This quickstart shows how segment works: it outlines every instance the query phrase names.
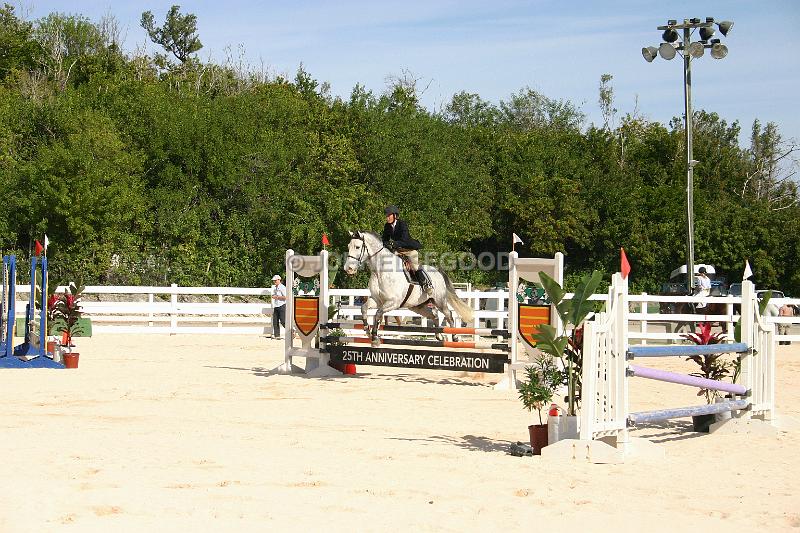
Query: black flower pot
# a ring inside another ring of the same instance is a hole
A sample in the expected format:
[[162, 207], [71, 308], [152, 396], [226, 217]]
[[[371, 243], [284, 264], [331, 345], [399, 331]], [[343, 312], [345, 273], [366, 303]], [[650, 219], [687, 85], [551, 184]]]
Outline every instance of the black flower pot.
[[697, 432], [701, 432], [708, 433], [711, 424], [715, 422], [715, 414], [705, 414], [703, 415], [696, 415], [692, 416], [693, 424], [693, 430]]

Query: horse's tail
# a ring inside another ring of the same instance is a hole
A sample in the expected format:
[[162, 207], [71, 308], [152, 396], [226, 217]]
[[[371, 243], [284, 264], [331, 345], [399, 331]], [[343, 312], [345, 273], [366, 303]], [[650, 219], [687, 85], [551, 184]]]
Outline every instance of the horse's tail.
[[443, 271], [440, 271], [446, 286], [446, 297], [447, 301], [454, 309], [463, 321], [468, 323], [472, 322], [474, 314], [472, 308], [457, 296], [456, 290], [449, 278]]

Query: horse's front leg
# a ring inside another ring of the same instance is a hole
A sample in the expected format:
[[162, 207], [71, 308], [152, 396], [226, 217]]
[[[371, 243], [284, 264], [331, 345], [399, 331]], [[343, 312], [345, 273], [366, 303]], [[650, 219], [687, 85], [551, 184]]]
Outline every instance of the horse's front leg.
[[379, 327], [382, 323], [383, 317], [386, 312], [394, 311], [400, 307], [397, 303], [390, 303], [384, 302], [380, 304], [376, 304], [376, 313], [374, 318], [372, 334], [371, 337], [373, 346], [376, 346], [380, 341], [378, 334]]
[[368, 335], [369, 331], [368, 312], [370, 307], [370, 303], [371, 297], [367, 297], [361, 307], [361, 313], [364, 332], [365, 331]]
[[376, 305], [376, 313], [374, 317], [373, 326], [370, 334], [371, 342], [372, 346], [378, 346], [380, 343], [380, 339], [378, 334], [380, 323], [381, 325], [384, 312], [384, 308], [380, 305]]

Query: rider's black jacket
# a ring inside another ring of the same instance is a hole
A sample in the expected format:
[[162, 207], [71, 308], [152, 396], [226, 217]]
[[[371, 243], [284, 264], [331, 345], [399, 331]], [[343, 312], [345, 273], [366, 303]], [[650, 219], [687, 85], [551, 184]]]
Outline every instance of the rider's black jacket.
[[410, 236], [408, 226], [404, 221], [397, 219], [393, 229], [391, 224], [387, 223], [384, 226], [382, 234], [383, 245], [387, 247], [392, 240], [396, 249], [404, 249], [417, 250], [421, 248], [421, 243]]

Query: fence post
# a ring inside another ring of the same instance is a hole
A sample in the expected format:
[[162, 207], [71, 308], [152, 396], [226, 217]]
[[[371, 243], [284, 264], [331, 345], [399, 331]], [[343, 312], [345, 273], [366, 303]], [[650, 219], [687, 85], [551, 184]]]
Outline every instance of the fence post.
[[[647, 345], [647, 341], [646, 337], [648, 324], [647, 315], [649, 313], [648, 304], [649, 303], [647, 300], [643, 300], [640, 304], [640, 310], [643, 316], [641, 322], [641, 326], [640, 330], [642, 335], [642, 337], [639, 342], [643, 345]], [[642, 298], [647, 296], [647, 292], [642, 292], [641, 294]]]
[[222, 294], [221, 293], [218, 297], [219, 312], [218, 313], [218, 327], [221, 328], [223, 327], [223, 321], [222, 323], [223, 316], [222, 309], [222, 305], [224, 302], [224, 298]]
[[171, 295], [170, 299], [171, 303], [170, 312], [170, 334], [173, 335], [177, 333], [177, 325], [178, 327], [177, 318], [177, 284], [172, 283], [170, 289], [171, 287]]

